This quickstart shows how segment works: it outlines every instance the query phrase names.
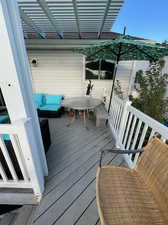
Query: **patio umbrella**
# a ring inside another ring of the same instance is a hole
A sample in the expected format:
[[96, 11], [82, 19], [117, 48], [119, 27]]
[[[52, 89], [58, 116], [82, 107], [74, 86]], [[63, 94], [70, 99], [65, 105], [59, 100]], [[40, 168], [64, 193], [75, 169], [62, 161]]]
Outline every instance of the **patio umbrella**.
[[116, 76], [117, 68], [119, 61], [124, 60], [141, 60], [156, 61], [163, 57], [164, 56], [168, 55], [168, 48], [160, 46], [155, 44], [151, 44], [140, 41], [133, 40], [131, 36], [125, 35], [120, 35], [118, 38], [113, 40], [100, 42], [89, 47], [81, 48], [79, 52], [87, 56], [90, 60], [93, 59], [97, 59], [97, 60], [101, 59], [105, 60], [106, 59], [111, 60], [116, 62], [116, 66], [114, 71], [112, 88], [111, 91], [110, 100], [108, 109], [108, 113], [110, 110], [111, 102], [113, 94]]

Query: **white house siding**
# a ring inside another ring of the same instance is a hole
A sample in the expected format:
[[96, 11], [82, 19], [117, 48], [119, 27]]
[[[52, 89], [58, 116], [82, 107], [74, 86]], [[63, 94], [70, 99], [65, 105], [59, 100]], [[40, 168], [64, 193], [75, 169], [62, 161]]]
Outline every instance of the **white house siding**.
[[[70, 50], [29, 50], [28, 55], [31, 67], [34, 92], [38, 93], [59, 94], [63, 94], [67, 97], [71, 97], [80, 96], [85, 94], [88, 81], [85, 80], [85, 64], [83, 56]], [[148, 66], [148, 61], [121, 61], [118, 66], [117, 74], [117, 78], [120, 82], [125, 98], [130, 94], [134, 94], [133, 86], [136, 72], [141, 69], [146, 70]], [[94, 86], [92, 96], [99, 98], [102, 98], [105, 91], [109, 95], [111, 90], [112, 82], [111, 80], [92, 80]], [[32, 66], [31, 61], [35, 58], [39, 64], [36, 67]], [[165, 64], [168, 66], [168, 57]]]
[[[31, 68], [34, 92], [38, 93], [59, 94], [63, 94], [67, 97], [71, 97], [80, 96], [85, 94], [88, 81], [85, 80], [85, 68], [84, 57], [79, 54], [69, 50], [29, 50], [28, 55]], [[94, 86], [92, 96], [99, 98], [103, 98], [104, 88], [109, 93], [113, 82], [108, 80], [104, 81], [93, 80]], [[31, 64], [32, 59], [36, 59], [38, 63], [36, 67]]]
[[[34, 92], [38, 93], [59, 94], [63, 94], [67, 97], [72, 97], [79, 96], [83, 94], [83, 57], [80, 55], [71, 51], [60, 51], [53, 50], [55, 51], [41, 50], [32, 50], [28, 51], [28, 55], [31, 67]], [[37, 59], [38, 64], [36, 67], [32, 66], [31, 62], [33, 58]]]

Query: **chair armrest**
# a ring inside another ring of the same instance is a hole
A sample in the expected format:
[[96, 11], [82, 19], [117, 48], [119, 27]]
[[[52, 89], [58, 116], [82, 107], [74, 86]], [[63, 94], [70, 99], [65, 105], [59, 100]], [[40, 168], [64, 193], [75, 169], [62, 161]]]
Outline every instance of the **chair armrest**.
[[113, 149], [104, 149], [100, 150], [101, 154], [99, 164], [100, 168], [101, 167], [103, 156], [104, 155], [107, 153], [111, 153], [122, 154], [132, 154], [141, 153], [145, 150], [141, 149], [133, 150], [127, 150]]

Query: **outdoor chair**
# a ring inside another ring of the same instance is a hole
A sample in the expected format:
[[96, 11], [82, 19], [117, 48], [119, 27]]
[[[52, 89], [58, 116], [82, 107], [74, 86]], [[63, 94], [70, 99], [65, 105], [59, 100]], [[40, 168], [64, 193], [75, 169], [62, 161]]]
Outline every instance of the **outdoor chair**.
[[[157, 138], [152, 138], [143, 150], [104, 150], [101, 152], [100, 167], [98, 168], [97, 175], [96, 194], [98, 211], [102, 225], [168, 225], [168, 146]], [[143, 152], [140, 157], [139, 161], [134, 169], [120, 167], [109, 165], [105, 166], [101, 166], [102, 159], [105, 153], [118, 153], [124, 154], [139, 153]]]

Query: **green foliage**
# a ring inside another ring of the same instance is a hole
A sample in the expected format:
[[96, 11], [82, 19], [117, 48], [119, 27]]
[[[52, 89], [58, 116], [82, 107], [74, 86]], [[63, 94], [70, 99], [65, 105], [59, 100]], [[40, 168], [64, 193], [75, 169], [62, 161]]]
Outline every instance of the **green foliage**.
[[137, 108], [141, 111], [155, 119], [161, 122], [168, 119], [166, 114], [168, 113], [168, 100], [165, 96], [166, 89], [168, 82], [168, 74], [163, 74], [162, 71], [163, 68], [165, 63], [163, 59], [159, 61], [150, 63], [149, 69], [145, 73], [141, 70], [136, 73], [136, 77], [135, 84], [136, 82], [136, 87], [135, 87], [138, 93], [138, 98], [133, 98], [131, 95], [130, 99], [133, 102], [132, 105]]

